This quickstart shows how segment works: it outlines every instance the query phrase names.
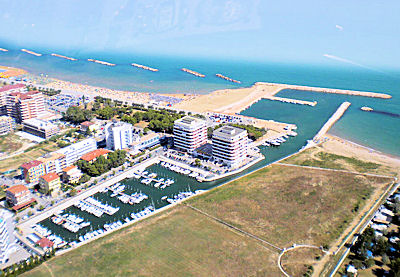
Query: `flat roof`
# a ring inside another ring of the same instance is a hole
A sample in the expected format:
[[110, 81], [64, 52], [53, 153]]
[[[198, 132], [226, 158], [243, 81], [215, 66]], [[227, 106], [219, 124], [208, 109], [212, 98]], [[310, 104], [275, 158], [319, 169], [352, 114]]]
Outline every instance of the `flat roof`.
[[41, 120], [37, 118], [33, 118], [25, 120], [21, 123], [33, 126], [37, 128], [44, 129], [50, 129], [57, 128], [57, 126], [49, 122], [42, 120]]
[[197, 124], [202, 123], [206, 122], [205, 121], [199, 118], [198, 118], [191, 116], [186, 116], [182, 118], [175, 121], [174, 123], [182, 124], [191, 126]]
[[236, 136], [244, 132], [248, 132], [244, 129], [243, 129], [227, 125], [225, 125], [213, 131], [213, 135], [221, 136], [222, 137], [231, 138]]
[[27, 170], [29, 170], [31, 168], [39, 165], [43, 163], [42, 162], [35, 160], [28, 162], [22, 164], [21, 167]]

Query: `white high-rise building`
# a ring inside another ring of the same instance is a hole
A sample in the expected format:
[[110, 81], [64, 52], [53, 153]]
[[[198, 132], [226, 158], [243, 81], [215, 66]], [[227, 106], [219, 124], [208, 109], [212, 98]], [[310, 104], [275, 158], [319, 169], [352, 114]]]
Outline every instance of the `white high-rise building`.
[[186, 116], [182, 118], [175, 121], [173, 130], [174, 138], [174, 147], [180, 150], [185, 151], [191, 154], [195, 149], [204, 144], [207, 143], [207, 128], [206, 123], [204, 120], [194, 117], [190, 116]]
[[66, 167], [71, 165], [79, 159], [81, 158], [81, 156], [92, 151], [97, 149], [97, 144], [94, 138], [89, 138], [73, 144], [72, 144], [57, 151], [55, 152], [65, 155], [65, 165]]
[[108, 149], [117, 150], [119, 150], [127, 148], [133, 143], [133, 128], [132, 124], [127, 123], [123, 122], [112, 122], [108, 124], [107, 124], [105, 128], [106, 138], [106, 144]]
[[8, 261], [10, 254], [11, 254], [17, 250], [17, 245], [15, 241], [14, 230], [15, 226], [13, 220], [13, 214], [6, 210], [2, 209], [0, 209], [0, 265], [1, 263], [5, 263]]
[[247, 155], [248, 151], [248, 136], [246, 130], [230, 126], [224, 126], [213, 131], [212, 142], [212, 157], [216, 160], [221, 162], [231, 167], [236, 167], [243, 163]]

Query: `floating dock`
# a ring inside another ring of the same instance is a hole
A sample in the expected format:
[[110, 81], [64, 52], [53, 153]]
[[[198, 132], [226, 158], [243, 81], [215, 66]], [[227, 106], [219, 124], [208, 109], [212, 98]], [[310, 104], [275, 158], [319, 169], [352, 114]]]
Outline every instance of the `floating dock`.
[[8, 52], [8, 50], [3, 48], [0, 48], [0, 51], [4, 52]]
[[286, 98], [271, 96], [264, 96], [263, 99], [266, 99], [274, 101], [278, 101], [286, 103], [297, 104], [304, 105], [315, 106], [317, 103], [317, 101], [312, 101], [314, 102], [309, 101], [301, 100]]
[[328, 131], [343, 115], [347, 109], [348, 109], [351, 104], [350, 102], [343, 102], [336, 111], [329, 119], [324, 125], [321, 129], [316, 135], [313, 140], [314, 142], [318, 142]]
[[87, 59], [88, 61], [104, 65], [111, 66], [115, 66], [116, 64], [111, 63], [107, 62], [94, 59]]
[[218, 73], [219, 74], [214, 74], [218, 77], [224, 79], [228, 81], [240, 84], [242, 82], [231, 78]]
[[73, 58], [58, 54], [53, 53], [50, 55], [57, 57], [73, 61], [77, 61], [77, 59]]
[[158, 72], [159, 70], [155, 68], [153, 68], [143, 65], [134, 63], [130, 64], [135, 67], [147, 70], [154, 72]]
[[181, 70], [190, 74], [195, 75], [193, 76], [204, 78], [205, 76], [205, 75], [200, 73], [186, 68], [182, 68]]
[[37, 56], [37, 57], [42, 56], [42, 54], [34, 52], [34, 51], [29, 50], [25, 49], [21, 49], [21, 51], [32, 55]]

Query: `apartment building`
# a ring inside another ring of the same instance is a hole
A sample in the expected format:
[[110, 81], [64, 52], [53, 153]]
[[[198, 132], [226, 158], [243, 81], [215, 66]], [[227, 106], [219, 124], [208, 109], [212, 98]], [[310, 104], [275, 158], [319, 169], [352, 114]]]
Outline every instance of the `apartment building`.
[[195, 117], [189, 116], [184, 117], [175, 121], [173, 130], [174, 138], [174, 147], [179, 150], [187, 152], [191, 154], [195, 149], [204, 144], [207, 143], [207, 129], [206, 122], [203, 120]]

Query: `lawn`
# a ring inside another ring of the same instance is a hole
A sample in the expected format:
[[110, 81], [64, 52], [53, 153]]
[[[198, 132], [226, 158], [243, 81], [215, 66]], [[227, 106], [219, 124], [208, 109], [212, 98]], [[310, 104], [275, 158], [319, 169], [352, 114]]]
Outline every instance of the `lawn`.
[[59, 149], [59, 148], [56, 143], [48, 141], [46, 142], [48, 143], [40, 145], [36, 145], [33, 147], [29, 148], [24, 151], [24, 153], [14, 156], [4, 160], [0, 161], [0, 172], [4, 172], [13, 169], [18, 169], [21, 164], [29, 161], [34, 160], [41, 156], [45, 154], [56, 150]]
[[[265, 248], [252, 239], [245, 237], [210, 219], [184, 206], [179, 206], [127, 228], [123, 229], [49, 261], [47, 265], [55, 276], [251, 276], [280, 276], [276, 263], [277, 253]], [[49, 276], [49, 270], [43, 264], [23, 276]]]

